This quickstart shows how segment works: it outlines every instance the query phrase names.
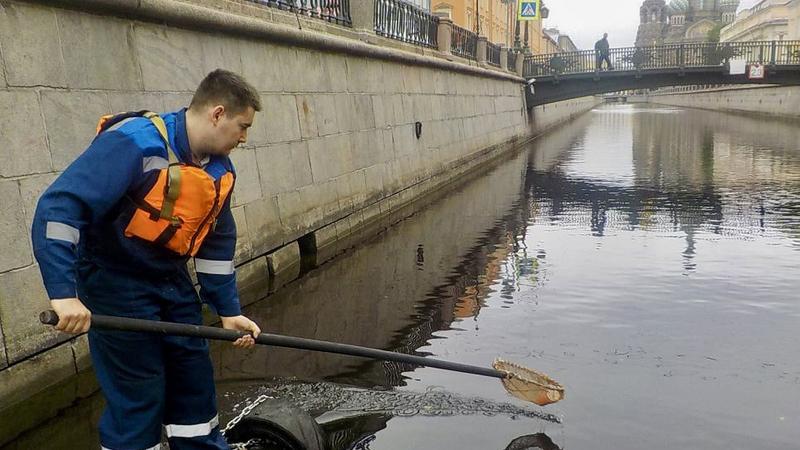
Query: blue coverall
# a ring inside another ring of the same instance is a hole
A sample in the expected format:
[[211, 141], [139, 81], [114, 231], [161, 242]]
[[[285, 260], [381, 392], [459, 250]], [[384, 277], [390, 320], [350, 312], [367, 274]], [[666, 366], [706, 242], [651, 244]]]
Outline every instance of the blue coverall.
[[[187, 258], [140, 239], [125, 237], [124, 231], [135, 209], [133, 199], [142, 198], [154, 184], [160, 170], [168, 165], [166, 148], [154, 125], [148, 119], [137, 117], [120, 122], [97, 136], [88, 148], [56, 179], [39, 200], [32, 227], [33, 246], [47, 292], [51, 299], [79, 297], [92, 313], [197, 324], [201, 324], [201, 303], [186, 267]], [[166, 337], [141, 333], [99, 330], [92, 328], [89, 332], [90, 349], [95, 372], [107, 403], [99, 425], [101, 443], [104, 449], [119, 450], [159, 449], [163, 424], [172, 449], [229, 449], [219, 431], [212, 367], [206, 341], [200, 338]], [[229, 196], [219, 213], [216, 224], [203, 243], [194, 259], [202, 298], [222, 316], [239, 316], [240, 310], [233, 264], [236, 236]], [[171, 146], [181, 161], [190, 164], [192, 160], [186, 128], [185, 110], [163, 115]], [[234, 169], [227, 156], [212, 156], [203, 167], [215, 180]]]

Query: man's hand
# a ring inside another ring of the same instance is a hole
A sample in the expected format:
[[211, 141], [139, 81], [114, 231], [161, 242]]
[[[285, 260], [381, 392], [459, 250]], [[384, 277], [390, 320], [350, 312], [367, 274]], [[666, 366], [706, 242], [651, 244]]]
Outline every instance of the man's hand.
[[245, 336], [236, 340], [233, 345], [240, 348], [250, 348], [254, 346], [255, 342], [254, 338], [258, 336], [261, 331], [259, 327], [253, 321], [242, 315], [237, 316], [227, 317], [221, 317], [222, 325], [224, 329], [228, 329], [244, 331], [248, 331], [252, 333], [252, 336], [250, 335]]
[[50, 301], [52, 309], [58, 314], [59, 321], [55, 328], [60, 331], [74, 334], [83, 333], [89, 330], [91, 322], [91, 313], [78, 298], [68, 298], [64, 299], [54, 299]]

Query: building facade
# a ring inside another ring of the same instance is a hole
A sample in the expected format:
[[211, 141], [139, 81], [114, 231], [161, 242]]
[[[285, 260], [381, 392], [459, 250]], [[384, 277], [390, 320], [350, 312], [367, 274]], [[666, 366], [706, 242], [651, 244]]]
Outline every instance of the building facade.
[[552, 43], [553, 48], [558, 52], [568, 52], [577, 51], [578, 49], [574, 42], [572, 40], [569, 35], [563, 34], [556, 28], [545, 28], [543, 31], [545, 35], [549, 36]]
[[640, 8], [640, 23], [637, 34], [636, 46], [645, 46], [677, 43], [706, 42], [710, 40], [716, 40], [715, 32], [724, 26], [734, 21], [740, 0], [673, 0], [668, 4], [663, 0], [645, 0]]
[[[487, 37], [488, 41], [497, 44], [502, 44], [508, 47], [514, 47], [515, 41], [515, 31], [517, 12], [517, 4], [515, 0], [431, 0], [431, 13], [437, 16], [451, 19], [455, 25], [483, 36]], [[557, 51], [558, 45], [543, 32], [543, 20], [520, 22], [520, 45], [524, 46], [525, 30], [527, 26], [528, 46], [534, 54], [548, 53]]]
[[720, 36], [720, 41], [765, 41], [790, 39], [790, 20], [794, 14], [795, 23], [797, 19], [796, 15], [800, 9], [796, 6], [800, 1], [796, 0], [762, 0], [751, 8], [741, 11], [736, 17], [735, 21], [721, 29]]

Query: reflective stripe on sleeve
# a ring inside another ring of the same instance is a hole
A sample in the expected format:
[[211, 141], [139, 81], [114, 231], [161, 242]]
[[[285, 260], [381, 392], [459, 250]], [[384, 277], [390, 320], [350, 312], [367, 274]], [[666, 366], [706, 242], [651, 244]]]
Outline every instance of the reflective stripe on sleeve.
[[219, 425], [218, 415], [207, 422], [197, 424], [185, 425], [174, 424], [166, 425], [165, 426], [167, 437], [189, 438], [209, 435], [215, 427]]
[[168, 167], [168, 160], [162, 157], [158, 156], [143, 157], [143, 173], [154, 170], [158, 170], [163, 169]]
[[66, 224], [58, 222], [52, 222], [48, 221], [46, 225], [46, 238], [64, 241], [77, 245], [80, 239], [80, 233], [78, 229]]
[[[142, 450], [161, 450], [161, 444], [159, 443], [154, 446], [144, 449]], [[109, 448], [104, 446], [101, 446], [101, 450], [113, 450]]]
[[232, 260], [227, 261], [221, 260], [212, 260], [197, 258], [195, 258], [195, 266], [196, 272], [201, 273], [223, 275], [229, 275], [234, 273], [234, 264]]

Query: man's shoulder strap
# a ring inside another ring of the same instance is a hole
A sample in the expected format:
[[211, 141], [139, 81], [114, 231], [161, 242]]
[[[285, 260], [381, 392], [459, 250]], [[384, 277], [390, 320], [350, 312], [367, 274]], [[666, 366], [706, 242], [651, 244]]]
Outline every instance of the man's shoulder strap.
[[171, 147], [165, 122], [158, 114], [147, 110], [128, 112], [112, 115], [102, 116], [97, 126], [97, 133], [98, 135], [124, 120], [131, 118], [140, 117], [147, 118], [154, 125], [166, 147], [168, 158], [167, 181], [165, 198], [160, 213], [160, 217], [170, 220], [174, 220], [172, 215], [175, 202], [179, 196], [181, 184], [180, 162], [175, 153]]

